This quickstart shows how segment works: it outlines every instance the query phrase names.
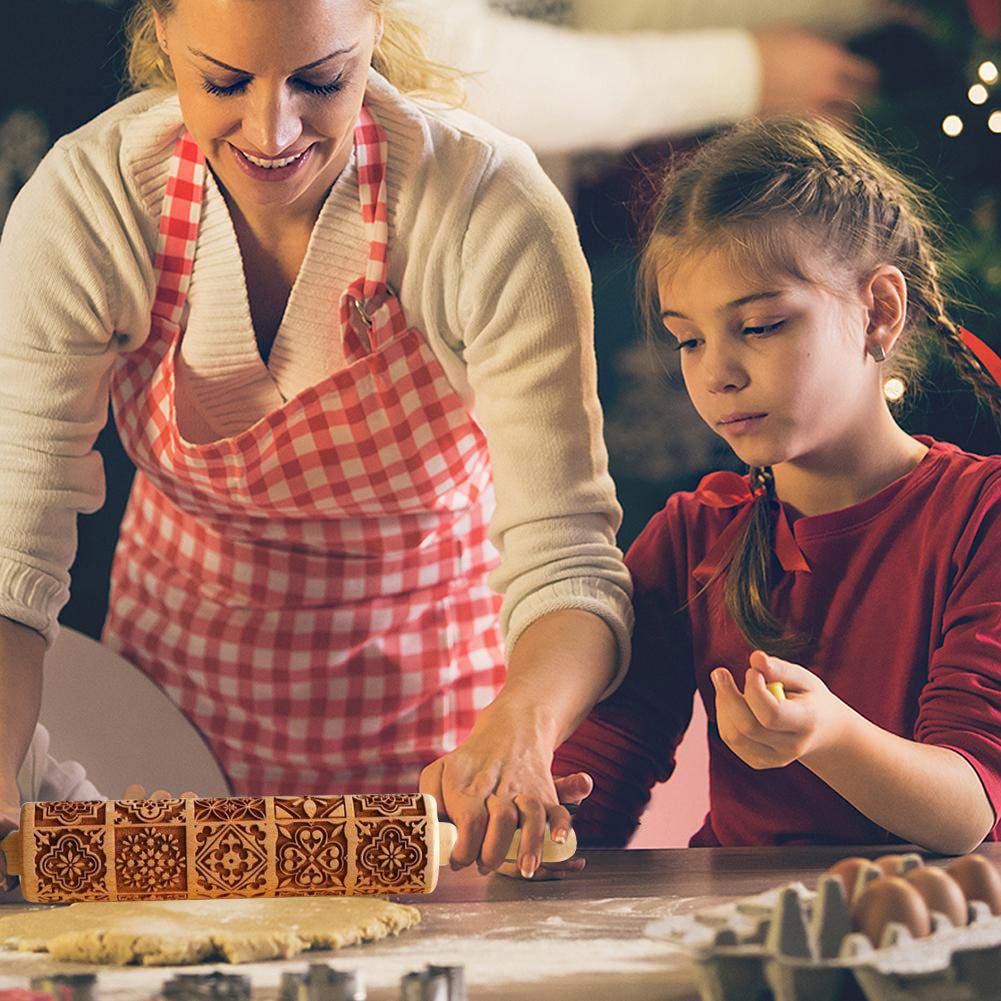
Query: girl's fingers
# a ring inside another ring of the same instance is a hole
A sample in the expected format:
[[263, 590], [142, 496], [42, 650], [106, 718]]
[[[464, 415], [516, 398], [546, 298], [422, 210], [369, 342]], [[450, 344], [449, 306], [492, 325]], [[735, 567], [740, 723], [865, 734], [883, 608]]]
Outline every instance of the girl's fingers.
[[725, 716], [732, 727], [744, 737], [760, 741], [762, 728], [737, 686], [730, 672], [723, 667], [712, 671], [711, 678], [716, 689], [717, 709], [717, 716]]
[[764, 677], [766, 683], [780, 682], [783, 686], [788, 698], [796, 694], [811, 691], [817, 687], [817, 677], [801, 665], [786, 661], [757, 650], [750, 655], [749, 661], [750, 667], [760, 672]]
[[765, 731], [776, 732], [796, 732], [800, 729], [798, 708], [793, 700], [785, 699], [780, 701], [769, 689], [764, 675], [758, 670], [752, 667], [745, 673], [744, 700], [757, 721]]
[[143, 786], [139, 784], [130, 784], [125, 790], [122, 796], [122, 800], [136, 800], [146, 798], [145, 794], [145, 790]]

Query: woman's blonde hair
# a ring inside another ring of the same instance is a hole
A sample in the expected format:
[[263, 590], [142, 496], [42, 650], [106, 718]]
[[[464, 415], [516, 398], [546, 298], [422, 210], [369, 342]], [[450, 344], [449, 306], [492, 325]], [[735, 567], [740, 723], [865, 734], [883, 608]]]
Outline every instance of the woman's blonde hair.
[[[423, 31], [417, 20], [401, 0], [365, 0], [370, 9], [384, 18], [383, 36], [373, 55], [372, 66], [402, 93], [455, 106], [462, 104], [464, 98], [460, 72], [430, 58], [426, 52]], [[174, 79], [169, 60], [159, 45], [155, 28], [154, 13], [166, 18], [174, 9], [175, 0], [138, 0], [129, 18], [126, 30], [128, 50], [127, 71], [129, 84], [134, 91], [163, 86], [174, 87]]]
[[[637, 287], [650, 332], [662, 330], [658, 307], [658, 279], [665, 270], [681, 267], [688, 256], [710, 250], [724, 253], [731, 264], [747, 274], [783, 274], [848, 292], [881, 264], [897, 265], [907, 280], [909, 305], [905, 330], [885, 364], [886, 375], [897, 375], [913, 386], [926, 358], [936, 346], [942, 348], [960, 375], [1001, 421], [1001, 394], [996, 383], [962, 340], [958, 325], [948, 316], [931, 225], [921, 208], [927, 196], [858, 143], [822, 121], [784, 118], [741, 125], [702, 147], [684, 166], [667, 174], [656, 203], [640, 263]], [[768, 606], [777, 566], [773, 551], [773, 480], [769, 468], [750, 468], [750, 480], [758, 496], [726, 570], [725, 606], [749, 644], [779, 656], [794, 656], [802, 652], [810, 639], [787, 631]]]

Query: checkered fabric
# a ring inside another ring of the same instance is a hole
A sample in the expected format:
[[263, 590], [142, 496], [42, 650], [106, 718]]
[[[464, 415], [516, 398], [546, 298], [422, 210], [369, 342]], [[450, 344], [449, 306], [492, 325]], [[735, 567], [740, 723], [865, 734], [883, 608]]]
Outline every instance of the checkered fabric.
[[180, 436], [175, 408], [175, 364], [198, 231], [205, 167], [201, 151], [186, 134], [177, 142], [163, 209], [156, 263], [158, 281], [148, 342], [120, 359], [112, 376], [112, 400], [120, 434], [138, 470], [116, 550], [106, 640], [158, 684], [200, 730], [237, 794], [289, 794], [412, 790], [424, 765], [459, 744], [504, 680], [498, 597], [486, 582], [498, 558], [486, 535], [494, 501], [487, 444], [419, 330], [408, 326], [399, 301], [387, 285], [386, 135], [364, 107], [355, 130], [361, 209], [370, 241], [368, 267], [342, 296], [338, 329], [347, 364], [236, 436], [197, 446]]

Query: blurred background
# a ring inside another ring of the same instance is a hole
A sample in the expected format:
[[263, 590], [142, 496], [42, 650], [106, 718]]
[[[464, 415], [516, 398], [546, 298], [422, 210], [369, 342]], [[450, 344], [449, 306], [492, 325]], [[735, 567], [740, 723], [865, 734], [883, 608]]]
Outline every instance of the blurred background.
[[[476, 74], [470, 108], [517, 132], [520, 113], [546, 100], [548, 113], [572, 110], [579, 127], [563, 144], [526, 133], [575, 209], [581, 240], [593, 271], [600, 386], [612, 467], [625, 513], [620, 543], [625, 548], [672, 491], [692, 488], [704, 472], [736, 463], [726, 446], [697, 420], [668, 359], [643, 340], [632, 295], [639, 223], [650, 198], [649, 173], [668, 157], [743, 114], [761, 112], [765, 85], [777, 87], [799, 45], [802, 60], [815, 59], [818, 38], [830, 44], [827, 55], [872, 80], [830, 98], [840, 116], [855, 123], [888, 160], [933, 191], [958, 301], [957, 319], [1001, 352], [1001, 155], [1001, 0], [946, 0], [891, 6], [854, 1], [837, 5], [813, 3], [696, 3], [649, 0], [426, 0], [435, 50], [456, 58]], [[0, 59], [6, 79], [0, 89], [0, 219], [51, 143], [114, 103], [123, 93], [123, 24], [130, 0], [36, 0], [5, 4]], [[64, 622], [95, 637], [100, 633], [114, 539], [132, 475], [110, 425], [99, 439], [108, 474], [108, 501], [101, 513], [81, 519], [79, 552]], [[975, 451], [1001, 453], [1000, 436], [945, 365], [935, 364], [923, 393], [908, 402], [902, 418], [908, 430], [933, 434]], [[643, 59], [661, 58], [642, 106], [612, 108], [621, 123], [644, 118], [645, 133], [610, 137], [594, 109], [594, 133], [588, 135], [589, 109], [568, 69], [575, 51], [599, 53], [588, 72], [599, 88], [615, 51], [630, 61], [642, 42]], [[650, 108], [662, 90], [679, 105], [660, 124], [649, 124]], [[508, 94], [505, 109], [489, 89], [512, 91], [499, 74], [485, 71], [492, 60], [526, 89]], [[794, 105], [799, 92], [786, 80], [783, 98]], [[490, 33], [491, 47], [473, 41], [480, 27]], [[737, 65], [749, 52], [761, 65]], [[767, 30], [779, 18], [785, 23], [777, 34]], [[729, 109], [718, 92], [731, 90]]]

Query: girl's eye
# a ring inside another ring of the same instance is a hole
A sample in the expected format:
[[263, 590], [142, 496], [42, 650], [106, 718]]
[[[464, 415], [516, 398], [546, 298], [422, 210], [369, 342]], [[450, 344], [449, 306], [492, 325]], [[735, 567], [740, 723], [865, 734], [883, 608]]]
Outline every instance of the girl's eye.
[[771, 333], [775, 332], [782, 327], [785, 321], [778, 321], [770, 325], [745, 327], [742, 333], [754, 336], [766, 336]]
[[697, 347], [698, 341], [694, 339], [690, 339], [688, 340], [678, 341], [674, 346], [674, 351], [689, 351]]
[[[330, 96], [343, 89], [343, 77], [339, 76], [327, 83], [319, 84], [299, 79], [294, 81], [298, 87], [308, 94], [323, 96]], [[226, 97], [242, 93], [249, 83], [249, 79], [243, 79], [233, 84], [224, 86], [216, 84], [206, 78], [203, 78], [203, 86], [207, 93], [216, 96]]]

